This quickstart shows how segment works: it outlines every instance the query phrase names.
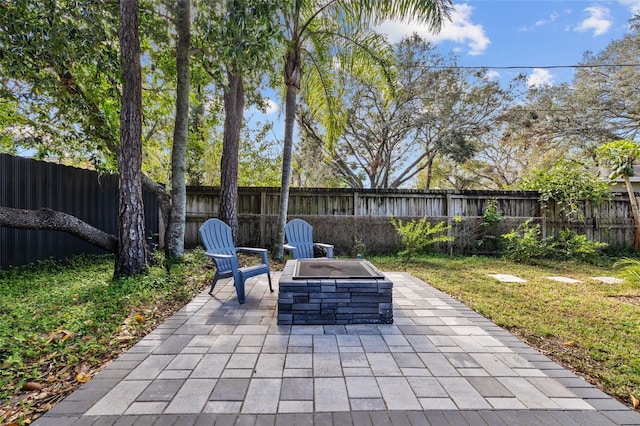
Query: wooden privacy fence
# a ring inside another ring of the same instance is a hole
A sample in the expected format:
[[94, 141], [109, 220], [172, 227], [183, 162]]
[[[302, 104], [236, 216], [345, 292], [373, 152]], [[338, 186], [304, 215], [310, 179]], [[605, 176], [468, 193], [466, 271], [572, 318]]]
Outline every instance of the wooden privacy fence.
[[[447, 232], [456, 239], [448, 245], [440, 245], [437, 249], [460, 253], [491, 253], [497, 251], [497, 236], [507, 232], [528, 220], [540, 224], [543, 235], [556, 235], [565, 227], [584, 234], [590, 239], [606, 242], [614, 249], [625, 249], [632, 246], [634, 229], [633, 218], [626, 194], [614, 194], [611, 201], [597, 208], [585, 202], [578, 216], [581, 220], [566, 221], [559, 208], [553, 203], [542, 209], [537, 192], [511, 191], [393, 190], [315, 189], [291, 188], [287, 219], [302, 218], [314, 226], [314, 240], [334, 244], [338, 255], [352, 256], [359, 252], [382, 253], [399, 250], [402, 244], [390, 221], [391, 216], [403, 220], [413, 220], [427, 216], [432, 223], [444, 221], [451, 226]], [[237, 245], [273, 248], [276, 236], [279, 206], [279, 188], [239, 188], [238, 206], [239, 224]], [[198, 229], [205, 220], [218, 215], [219, 189], [215, 187], [187, 187], [187, 216], [185, 247], [196, 247], [199, 243]], [[483, 214], [490, 200], [495, 200], [504, 220], [490, 226], [483, 222]]]

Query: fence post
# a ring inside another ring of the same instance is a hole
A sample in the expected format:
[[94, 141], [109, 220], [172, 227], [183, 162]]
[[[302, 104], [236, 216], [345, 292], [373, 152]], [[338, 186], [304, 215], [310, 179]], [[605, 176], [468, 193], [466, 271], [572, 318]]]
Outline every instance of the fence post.
[[352, 211], [353, 222], [352, 230], [353, 236], [353, 240], [354, 248], [358, 241], [358, 212], [357, 207], [359, 203], [359, 193], [355, 188], [353, 191], [353, 206]]
[[[451, 238], [453, 233], [452, 226], [452, 218], [451, 214], [452, 208], [452, 197], [451, 192], [447, 189], [446, 196], [446, 205], [445, 203], [447, 222], [447, 236]], [[453, 254], [453, 241], [449, 240], [448, 243], [449, 253], [451, 257]]]
[[542, 226], [541, 232], [543, 241], [546, 240], [547, 236], [547, 213], [546, 204], [543, 200], [540, 203], [541, 216], [542, 220], [541, 228]]
[[259, 223], [260, 247], [266, 247], [266, 202], [267, 198], [265, 190], [260, 190], [260, 202], [259, 219]]

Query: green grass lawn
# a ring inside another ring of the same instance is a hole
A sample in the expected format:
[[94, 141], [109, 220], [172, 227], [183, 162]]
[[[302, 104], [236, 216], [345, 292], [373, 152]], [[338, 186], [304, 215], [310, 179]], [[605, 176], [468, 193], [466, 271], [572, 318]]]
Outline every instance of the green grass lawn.
[[[611, 285], [598, 282], [589, 278], [593, 276], [613, 276], [613, 267], [597, 267], [582, 263], [546, 261], [538, 266], [519, 264], [506, 260], [483, 257], [425, 257], [406, 264], [388, 256], [370, 259], [383, 271], [406, 271], [454, 297], [499, 325], [507, 329], [544, 353], [597, 385], [607, 393], [632, 406], [632, 395], [640, 400], [640, 285], [627, 283]], [[525, 279], [527, 283], [503, 283], [486, 276], [493, 273], [512, 274]], [[566, 284], [548, 280], [547, 276], [563, 276], [581, 280], [578, 284]]]
[[[187, 254], [184, 264], [174, 265], [169, 276], [162, 264], [154, 265], [147, 276], [112, 281], [113, 261], [112, 257], [79, 257], [64, 263], [45, 262], [29, 267], [0, 271], [0, 424], [13, 422], [25, 424], [45, 412], [165, 319], [183, 306], [208, 285], [213, 274], [212, 263], [198, 250]], [[382, 271], [407, 271], [460, 300], [483, 315], [516, 334], [554, 359], [585, 377], [630, 406], [632, 394], [640, 398], [640, 285], [608, 285], [589, 280], [590, 276], [612, 275], [612, 268], [565, 262], [547, 262], [536, 267], [494, 258], [430, 256], [404, 263], [394, 257], [369, 257]], [[517, 275], [527, 280], [525, 284], [505, 284], [488, 277], [487, 273], [504, 273]], [[559, 275], [583, 280], [578, 284], [564, 284], [551, 281], [544, 277]], [[271, 262], [272, 271], [281, 269], [283, 263]]]

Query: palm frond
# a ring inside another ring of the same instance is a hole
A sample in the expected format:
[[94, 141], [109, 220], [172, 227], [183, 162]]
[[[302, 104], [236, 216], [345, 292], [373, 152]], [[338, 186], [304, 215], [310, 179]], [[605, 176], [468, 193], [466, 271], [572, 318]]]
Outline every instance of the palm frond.
[[631, 282], [638, 283], [640, 282], [640, 259], [632, 258], [622, 258], [615, 263], [614, 268], [617, 270], [616, 275]]
[[451, 0], [356, 0], [354, 1], [344, 0], [340, 2], [347, 13], [346, 18], [355, 22], [369, 22], [375, 25], [379, 24], [387, 20], [397, 20], [413, 22], [421, 24], [427, 24], [430, 30], [437, 32], [441, 29], [445, 19], [448, 19], [453, 8], [453, 4]]
[[393, 90], [394, 79], [393, 66], [393, 49], [385, 37], [367, 28], [360, 28], [326, 19], [316, 18], [306, 35], [305, 66], [302, 81], [302, 94], [306, 104], [310, 106], [310, 113], [314, 120], [322, 124], [326, 132], [326, 141], [330, 149], [343, 130], [346, 118], [343, 105], [343, 91], [341, 82], [348, 76], [354, 76], [374, 82], [384, 91], [389, 92]]

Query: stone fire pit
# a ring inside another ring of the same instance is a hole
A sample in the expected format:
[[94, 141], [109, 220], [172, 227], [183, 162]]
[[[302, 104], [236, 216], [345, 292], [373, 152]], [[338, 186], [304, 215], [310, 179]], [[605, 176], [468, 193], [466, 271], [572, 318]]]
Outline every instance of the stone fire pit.
[[392, 292], [394, 284], [369, 262], [363, 260], [314, 259], [288, 260], [279, 281], [278, 310], [278, 325], [324, 325], [347, 324], [393, 324]]

